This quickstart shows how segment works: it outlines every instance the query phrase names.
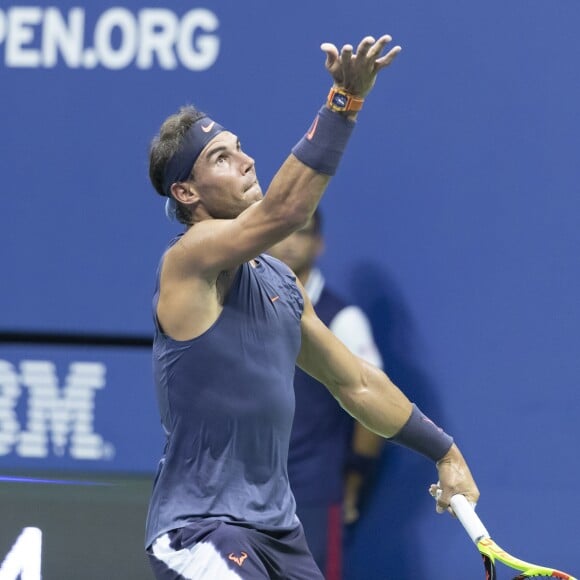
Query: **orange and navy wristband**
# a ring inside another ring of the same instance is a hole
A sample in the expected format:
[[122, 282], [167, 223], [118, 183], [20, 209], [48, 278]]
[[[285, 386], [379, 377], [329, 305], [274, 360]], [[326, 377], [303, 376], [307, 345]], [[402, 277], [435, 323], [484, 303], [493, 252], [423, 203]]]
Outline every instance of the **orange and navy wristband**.
[[354, 121], [343, 115], [333, 112], [323, 105], [306, 135], [293, 147], [292, 152], [296, 158], [309, 167], [320, 173], [331, 176], [335, 174], [355, 125]]

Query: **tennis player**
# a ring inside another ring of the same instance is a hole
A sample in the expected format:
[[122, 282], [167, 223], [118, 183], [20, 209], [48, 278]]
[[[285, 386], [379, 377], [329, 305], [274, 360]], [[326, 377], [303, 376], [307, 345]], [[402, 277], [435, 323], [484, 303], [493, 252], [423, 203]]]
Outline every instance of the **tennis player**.
[[340, 161], [359, 112], [380, 71], [390, 65], [401, 49], [397, 46], [382, 54], [391, 37], [386, 35], [379, 38], [365, 37], [354, 51], [352, 46], [321, 45], [334, 86], [311, 126], [278, 171], [264, 197], [255, 172], [254, 160], [243, 151], [237, 136], [191, 106], [165, 120], [150, 149], [150, 177], [157, 192], [167, 198], [167, 210], [187, 226], [185, 232], [173, 240], [161, 259], [154, 298], [155, 329], [153, 365], [161, 418], [168, 439], [155, 480], [147, 520], [146, 547], [157, 580], [197, 580], [262, 579], [313, 580], [322, 578], [306, 543], [288, 481], [287, 456], [294, 406], [293, 379], [295, 363], [324, 384], [347, 411], [373, 432], [428, 456], [437, 466], [440, 494], [437, 511], [447, 509], [452, 494], [461, 493], [474, 502], [479, 494], [468, 467], [452, 438], [426, 418], [382, 371], [352, 354], [317, 317], [306, 293], [287, 266], [263, 252], [308, 222]]

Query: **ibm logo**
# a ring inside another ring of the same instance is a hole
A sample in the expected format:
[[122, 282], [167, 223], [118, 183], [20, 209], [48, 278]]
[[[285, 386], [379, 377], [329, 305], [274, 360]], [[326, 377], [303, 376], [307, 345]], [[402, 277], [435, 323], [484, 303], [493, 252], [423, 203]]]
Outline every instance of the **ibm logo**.
[[[61, 389], [54, 364], [50, 361], [34, 360], [22, 360], [18, 369], [8, 361], [0, 360], [0, 457], [15, 452], [19, 457], [32, 458], [45, 458], [52, 454], [58, 456], [68, 455], [74, 459], [85, 460], [111, 459], [114, 454], [114, 447], [103, 440], [100, 435], [94, 432], [95, 391], [105, 388], [106, 366], [97, 362], [74, 362], [69, 365], [68, 373]], [[21, 425], [18, 414], [23, 418]], [[24, 413], [22, 407], [25, 400]]]

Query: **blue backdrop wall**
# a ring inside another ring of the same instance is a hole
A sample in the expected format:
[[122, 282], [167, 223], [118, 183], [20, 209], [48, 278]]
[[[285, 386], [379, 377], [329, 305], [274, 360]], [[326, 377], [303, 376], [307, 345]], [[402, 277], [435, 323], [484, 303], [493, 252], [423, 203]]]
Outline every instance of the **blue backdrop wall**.
[[[257, 169], [264, 187], [312, 119], [330, 87], [320, 42], [355, 43], [366, 34], [391, 33], [404, 50], [370, 95], [344, 161], [323, 200], [328, 248], [322, 262], [328, 280], [368, 311], [389, 373], [425, 410], [451, 431], [469, 459], [482, 491], [480, 511], [500, 542], [523, 555], [580, 573], [579, 504], [573, 487], [580, 476], [577, 386], [580, 374], [580, 229], [580, 71], [577, 39], [580, 5], [574, 0], [481, 3], [359, 0], [355, 6], [342, 0], [329, 5], [298, 0], [286, 5], [258, 1], [157, 5], [131, 0], [116, 4], [99, 0], [83, 6], [62, 0], [52, 6], [10, 4], [0, 6], [1, 170], [0, 223], [0, 331], [151, 334], [150, 307], [154, 272], [160, 253], [177, 228], [163, 218], [163, 203], [147, 182], [147, 148], [161, 121], [183, 104], [192, 102], [240, 135], [244, 148], [257, 159]], [[380, 579], [476, 577], [480, 563], [457, 521], [435, 515], [426, 489], [436, 473], [426, 461], [403, 450], [387, 448], [376, 491], [350, 542], [350, 578]], [[137, 365], [113, 361], [118, 386], [141, 381], [143, 401], [130, 388], [131, 406], [142, 404], [147, 419], [154, 404], [145, 358]], [[37, 354], [5, 350], [4, 391], [21, 361]], [[159, 427], [151, 423], [151, 468], [158, 453]], [[142, 456], [127, 468], [144, 469], [149, 461]], [[6, 448], [1, 462], [22, 461]]]

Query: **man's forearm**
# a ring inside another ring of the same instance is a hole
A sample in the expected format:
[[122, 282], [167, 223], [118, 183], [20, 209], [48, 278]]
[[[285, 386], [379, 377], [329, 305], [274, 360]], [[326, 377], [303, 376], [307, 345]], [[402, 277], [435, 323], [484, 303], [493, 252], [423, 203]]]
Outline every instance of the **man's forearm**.
[[264, 209], [276, 219], [277, 217], [294, 229], [299, 229], [304, 226], [315, 210], [330, 180], [330, 176], [319, 173], [306, 166], [291, 154], [280, 168], [274, 177], [262, 202]]
[[351, 119], [341, 113], [334, 112], [323, 106], [317, 114], [310, 128], [292, 149], [292, 153], [286, 160], [275, 176], [264, 199], [264, 208], [276, 215], [282, 208], [288, 224], [294, 227], [302, 227], [314, 212], [326, 188], [331, 177], [335, 174], [355, 124]]
[[351, 393], [344, 398], [344, 407], [370, 430], [389, 439], [395, 443], [411, 449], [437, 462], [447, 453], [453, 443], [453, 439], [421, 412], [390, 380], [383, 372], [361, 361], [363, 379], [360, 388], [351, 389]]
[[337, 399], [343, 408], [369, 430], [383, 437], [390, 438], [400, 431], [410, 417], [412, 409], [412, 403], [390, 379], [386, 374], [379, 369], [361, 360], [361, 374], [359, 382], [356, 386], [342, 387], [336, 393]]

